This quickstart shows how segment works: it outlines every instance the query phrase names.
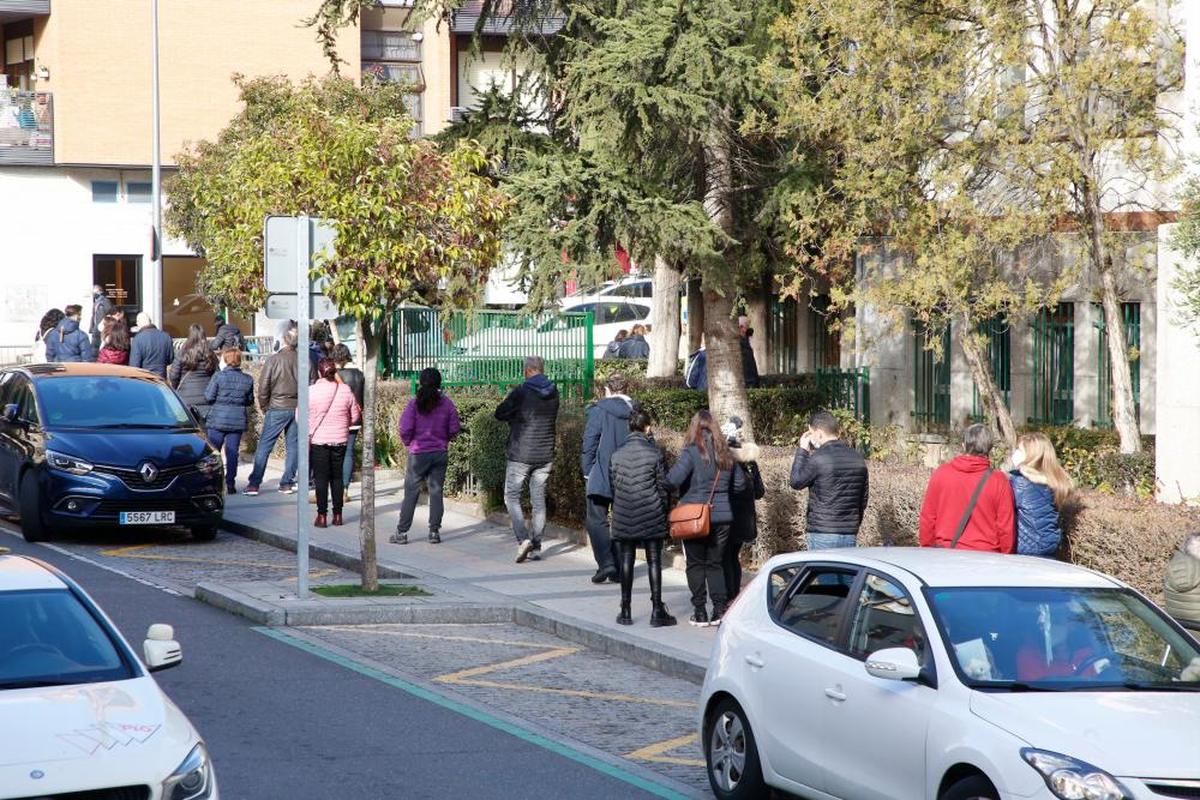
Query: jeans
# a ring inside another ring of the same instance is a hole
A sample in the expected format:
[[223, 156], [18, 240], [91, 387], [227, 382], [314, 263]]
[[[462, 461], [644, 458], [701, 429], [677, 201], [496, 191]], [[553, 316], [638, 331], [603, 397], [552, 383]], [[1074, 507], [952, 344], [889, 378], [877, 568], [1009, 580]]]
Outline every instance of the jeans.
[[706, 609], [707, 600], [710, 596], [715, 611], [724, 613], [727, 601], [727, 595], [723, 559], [730, 535], [730, 522], [712, 523], [710, 533], [707, 537], [682, 541], [686, 559], [686, 575], [694, 609]]
[[345, 447], [345, 454], [342, 463], [342, 481], [344, 490], [348, 490], [352, 477], [355, 458], [354, 457], [354, 448], [357, 437], [358, 431], [351, 429], [348, 433], [348, 438]]
[[612, 499], [589, 495], [586, 500], [585, 511], [585, 525], [598, 568], [602, 570], [615, 572], [617, 568], [617, 547], [611, 537], [609, 514]]
[[207, 437], [212, 446], [224, 452], [226, 467], [225, 482], [227, 489], [233, 490], [235, 486], [235, 481], [238, 464], [238, 453], [242, 435], [242, 431], [225, 431], [209, 428], [207, 432]]
[[439, 532], [444, 512], [443, 492], [445, 475], [447, 466], [447, 451], [408, 455], [400, 516], [397, 526], [397, 533], [407, 534], [412, 524], [422, 481], [426, 484], [429, 495], [429, 521], [428, 528], [430, 533]]
[[743, 544], [741, 540], [736, 540], [732, 538], [727, 542], [722, 556], [722, 566], [727, 596], [729, 600], [736, 598], [740, 591], [742, 584], [743, 572], [740, 560], [740, 554]]
[[285, 436], [285, 463], [284, 470], [279, 482], [280, 487], [294, 485], [296, 478], [298, 454], [298, 434], [294, 410], [284, 409], [269, 409], [265, 415], [262, 429], [254, 459], [254, 465], [248, 480], [249, 486], [260, 487], [265, 471], [268, 459], [275, 444], [281, 434]]
[[852, 548], [856, 546], [856, 534], [836, 534], [809, 532], [807, 536], [808, 540], [808, 551], [817, 550], [847, 548]]
[[317, 514], [324, 515], [328, 512], [329, 498], [332, 489], [333, 513], [339, 516], [342, 512], [344, 494], [341, 470], [346, 444], [311, 444], [309, 450], [310, 459], [313, 469], [317, 502]]
[[[519, 544], [531, 538], [535, 544], [541, 541], [546, 521], [546, 486], [553, 464], [548, 464], [538, 467], [523, 463], [508, 461], [506, 469], [504, 496], [507, 510], [510, 516], [513, 532]], [[529, 530], [521, 503], [521, 496], [526, 480], [529, 485], [532, 531]]]

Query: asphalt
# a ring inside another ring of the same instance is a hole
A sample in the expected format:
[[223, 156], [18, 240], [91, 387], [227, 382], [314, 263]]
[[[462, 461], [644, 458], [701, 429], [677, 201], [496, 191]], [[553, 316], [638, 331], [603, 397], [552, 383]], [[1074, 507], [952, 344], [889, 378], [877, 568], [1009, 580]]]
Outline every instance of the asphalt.
[[0, 545], [50, 562], [74, 578], [97, 600], [135, 647], [151, 622], [172, 623], [184, 652], [184, 665], [157, 675], [160, 685], [193, 722], [210, 747], [224, 798], [257, 800], [342, 797], [585, 798], [681, 797], [675, 790], [594, 751], [478, 707], [298, 634], [260, 628], [191, 599], [69, 554], [0, 535]]

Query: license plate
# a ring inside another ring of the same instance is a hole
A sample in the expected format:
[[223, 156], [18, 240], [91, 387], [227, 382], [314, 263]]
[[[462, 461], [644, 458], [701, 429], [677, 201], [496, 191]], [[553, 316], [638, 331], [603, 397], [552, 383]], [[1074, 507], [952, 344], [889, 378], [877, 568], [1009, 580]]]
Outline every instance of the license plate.
[[128, 511], [119, 513], [119, 525], [160, 525], [175, 524], [175, 511]]

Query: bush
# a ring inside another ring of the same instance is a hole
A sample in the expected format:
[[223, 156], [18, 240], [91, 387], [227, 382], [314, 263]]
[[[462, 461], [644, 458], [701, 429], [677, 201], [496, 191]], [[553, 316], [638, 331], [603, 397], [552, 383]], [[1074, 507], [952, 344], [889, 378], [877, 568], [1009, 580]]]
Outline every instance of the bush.
[[470, 421], [463, 429], [468, 432], [467, 443], [467, 468], [476, 481], [476, 489], [484, 500], [485, 507], [492, 508], [501, 505], [506, 471], [506, 448], [509, 431], [508, 424], [494, 419], [494, 403], [478, 409], [471, 417]]
[[[792, 445], [796, 443], [806, 427], [809, 416], [824, 406], [824, 396], [814, 388], [749, 389], [748, 396], [752, 423], [759, 443]], [[634, 392], [634, 398], [652, 413], [658, 426], [678, 431], [685, 431], [695, 413], [709, 407], [708, 393], [687, 389], [646, 389]]]
[[1155, 488], [1154, 436], [1143, 436], [1143, 451], [1137, 455], [1120, 453], [1118, 436], [1114, 430], [1081, 428], [1072, 426], [1054, 427], [1033, 427], [1026, 430], [1038, 430], [1046, 434], [1053, 444], [1061, 462], [1078, 487], [1113, 494], [1125, 494], [1147, 499], [1153, 497]]

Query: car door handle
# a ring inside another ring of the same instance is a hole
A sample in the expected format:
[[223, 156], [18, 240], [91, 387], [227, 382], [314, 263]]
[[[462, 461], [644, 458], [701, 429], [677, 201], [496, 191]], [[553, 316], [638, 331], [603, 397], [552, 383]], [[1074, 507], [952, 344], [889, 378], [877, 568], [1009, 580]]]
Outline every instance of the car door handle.
[[746, 655], [744, 658], [746, 663], [753, 668], [758, 669], [765, 667], [765, 662], [759, 657], [755, 655]]
[[847, 695], [835, 688], [827, 688], [823, 691], [827, 697], [838, 702], [842, 702], [847, 699]]

